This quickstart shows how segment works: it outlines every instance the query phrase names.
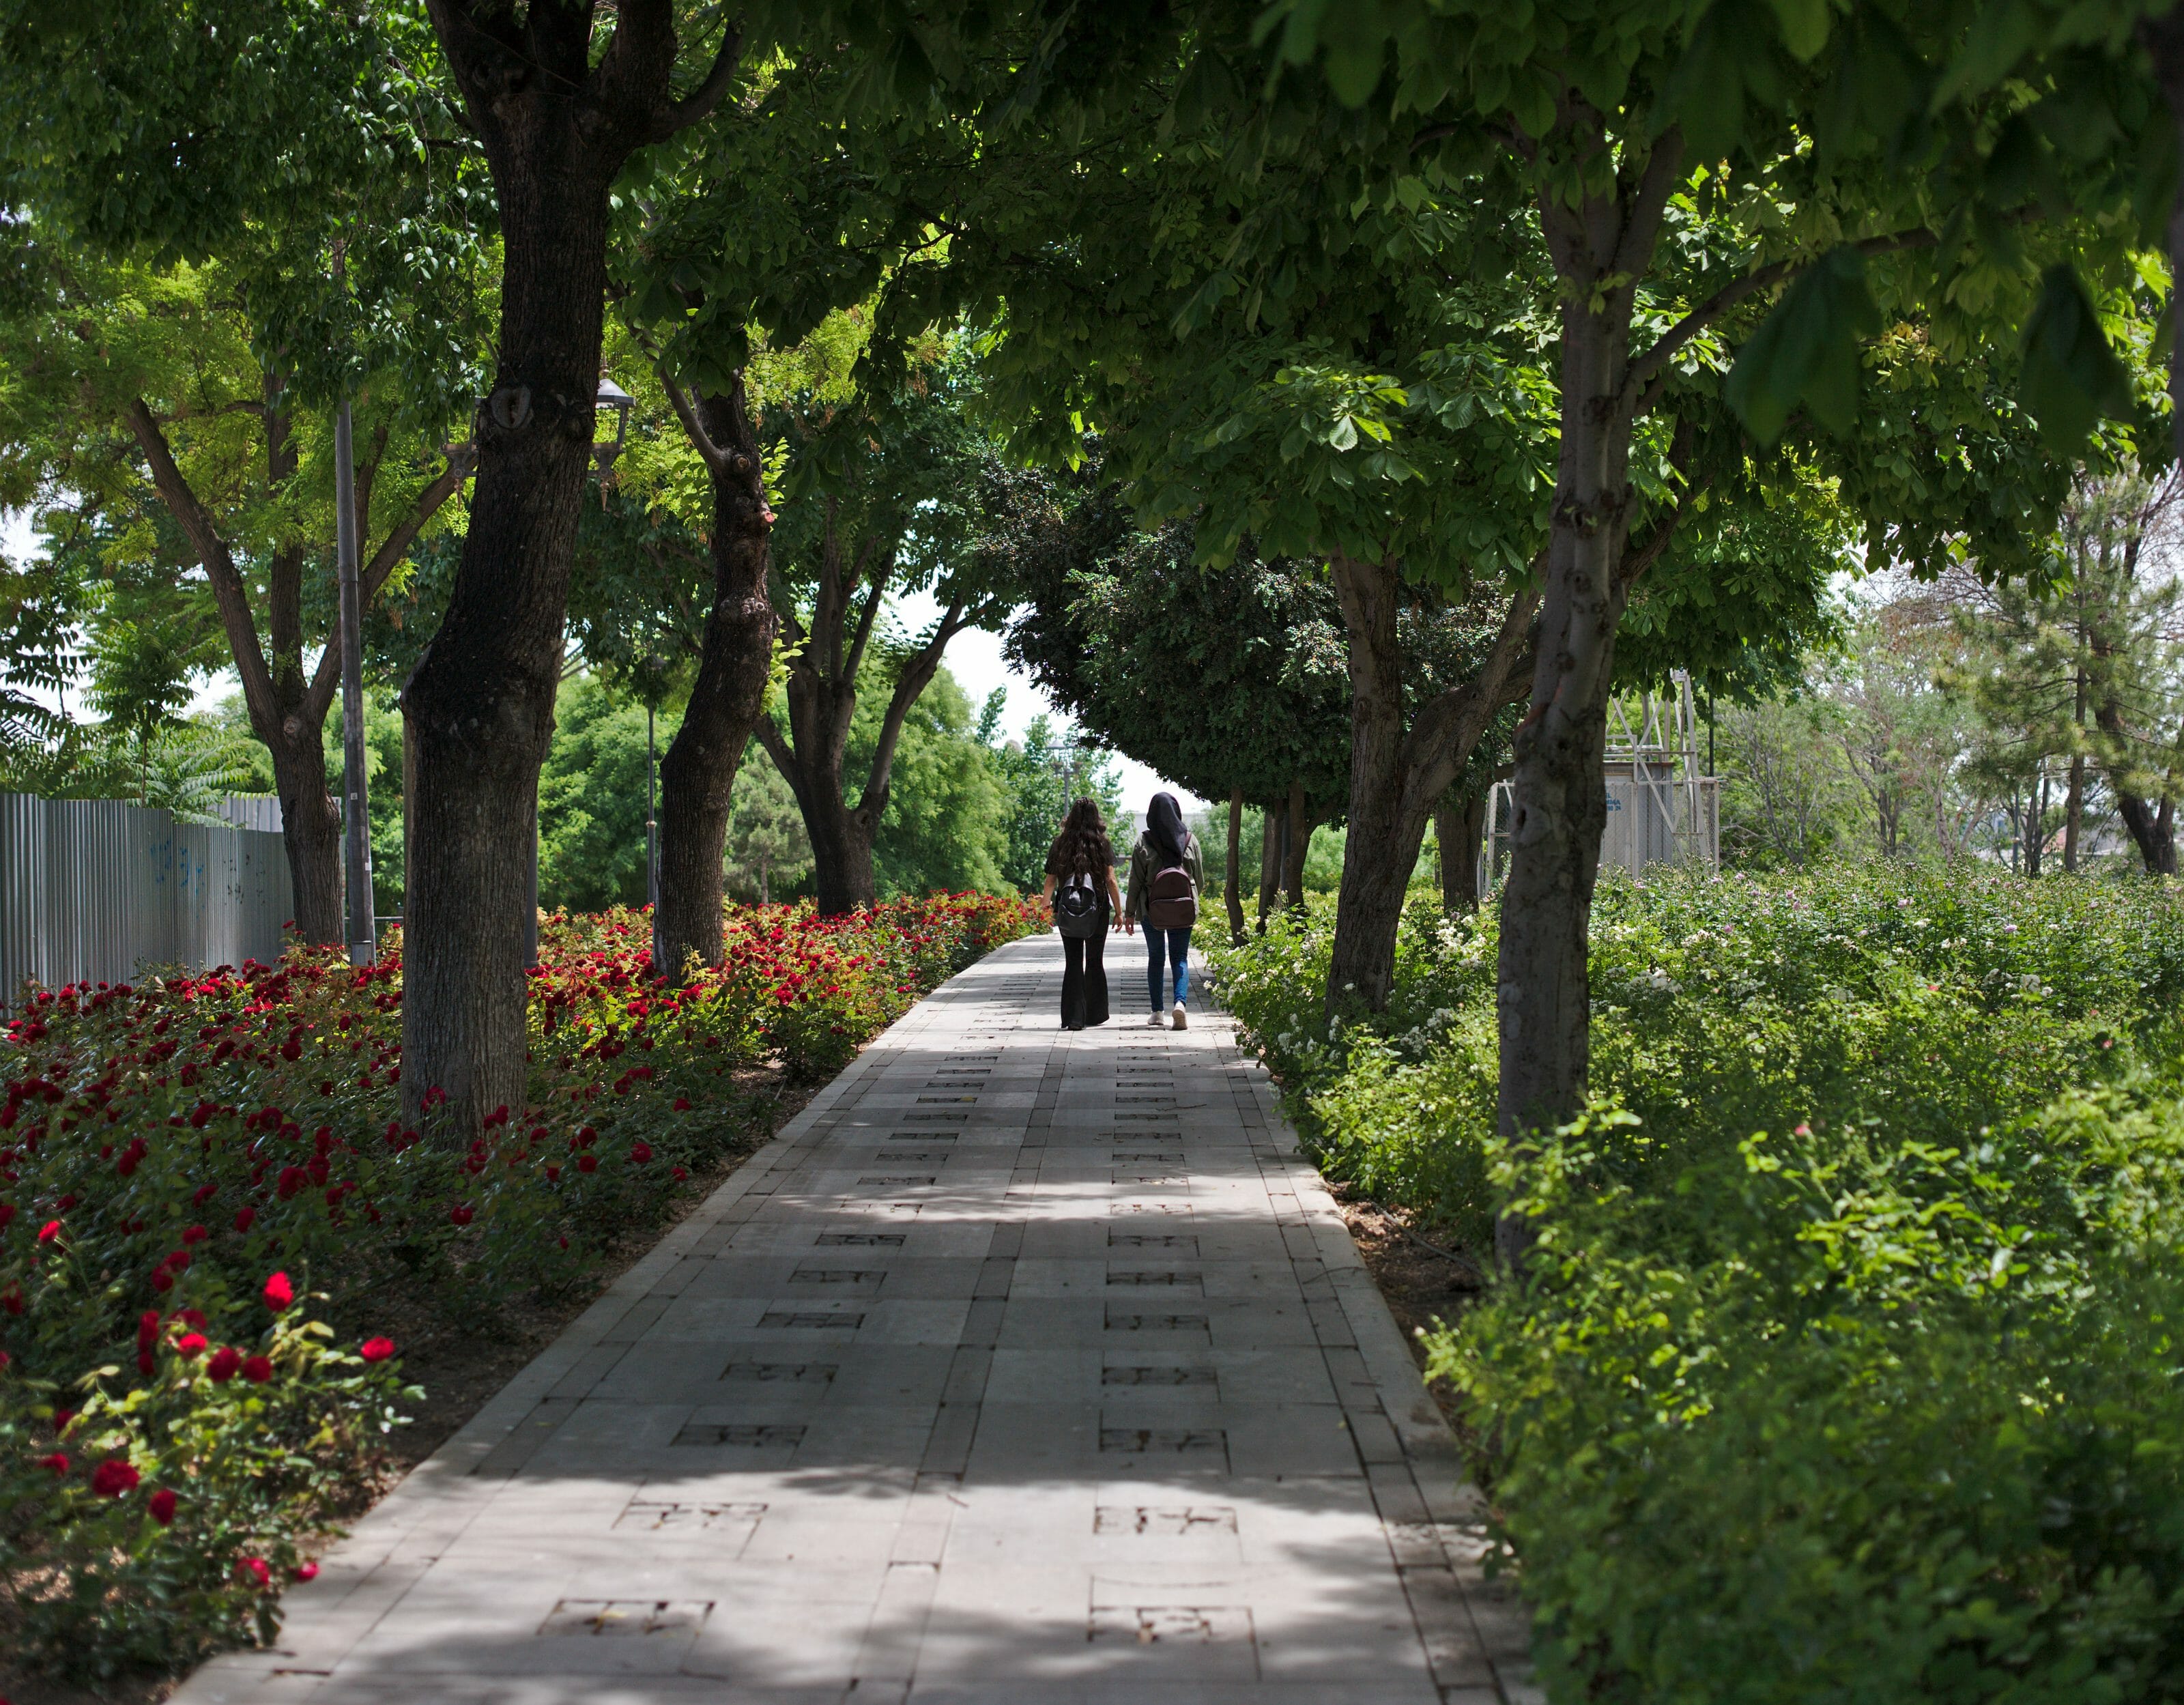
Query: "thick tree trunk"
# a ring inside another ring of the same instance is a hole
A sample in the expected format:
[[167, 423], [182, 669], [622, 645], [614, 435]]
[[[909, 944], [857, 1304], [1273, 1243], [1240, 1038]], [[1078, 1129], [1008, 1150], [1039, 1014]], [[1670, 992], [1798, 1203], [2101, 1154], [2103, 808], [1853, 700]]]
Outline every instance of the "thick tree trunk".
[[435, 1089], [447, 1097], [444, 1117], [459, 1132], [472, 1131], [499, 1106], [519, 1109], [525, 1100], [526, 940], [536, 921], [532, 889], [538, 771], [551, 734], [575, 533], [592, 454], [604, 304], [608, 190], [630, 153], [703, 118], [727, 92], [740, 50], [740, 34], [732, 27], [701, 86], [680, 101], [671, 90], [677, 50], [674, 9], [664, 0], [619, 0], [604, 47], [593, 42], [594, 7], [588, 3], [516, 8], [476, 0], [427, 0], [428, 13], [493, 177], [503, 253], [497, 376], [478, 417], [476, 478], [467, 535], [443, 621], [402, 694], [410, 768], [402, 1079], [405, 1112], [415, 1122]]
[[413, 762], [406, 880], [403, 1085], [408, 1117], [421, 1119], [428, 1091], [444, 1091], [447, 1119], [466, 1133], [499, 1107], [525, 1104], [526, 926], [538, 772], [553, 732], [567, 587], [592, 445], [604, 299], [607, 170], [568, 115], [537, 102], [523, 109], [531, 123], [488, 137], [504, 246], [499, 373], [479, 424], [479, 461], [470, 526], [445, 618], [402, 694]]
[[1287, 906], [1301, 910], [1304, 905], [1304, 871], [1316, 823], [1301, 781], [1292, 783], [1286, 811], [1287, 832], [1281, 877]]
[[1240, 889], [1241, 870], [1240, 843], [1244, 801], [1241, 788], [1233, 789], [1229, 804], [1228, 841], [1225, 874], [1225, 897], [1233, 944], [1241, 945], [1245, 937], [1245, 915]]
[[1484, 793], [1474, 793], [1458, 800], [1444, 794], [1435, 816], [1443, 910], [1451, 915], [1477, 911], [1477, 872], [1485, 827], [1486, 799]]
[[1393, 559], [1373, 564], [1338, 555], [1333, 567], [1346, 624], [1351, 696], [1352, 749], [1347, 835], [1328, 992], [1329, 1008], [1355, 1003], [1375, 1011], [1384, 1009], [1392, 982], [1396, 938], [1407, 878], [1423, 840], [1426, 811], [1405, 798], [1405, 727], [1401, 654], [1397, 626], [1401, 597], [1400, 572]]
[[704, 633], [699, 667], [681, 727], [660, 764], [660, 900], [655, 924], [659, 969], [677, 978], [689, 960], [716, 967], [722, 956], [723, 849], [738, 766], [764, 709], [776, 622], [766, 586], [770, 525], [755, 436], [749, 426], [739, 380], [733, 391], [699, 404], [708, 449], [714, 504], [711, 546], [715, 571], [714, 599]]
[[2118, 811], [2149, 875], [2176, 875], [2177, 861], [2173, 830], [2173, 807], [2170, 801], [2155, 802], [2140, 795], [2118, 791]]
[[1333, 575], [1343, 607], [1352, 696], [1352, 751], [1347, 836], [1328, 992], [1329, 1011], [1354, 1001], [1375, 1012], [1384, 1009], [1390, 989], [1402, 904], [1434, 803], [1453, 784], [1517, 677], [1537, 597], [1529, 591], [1513, 598], [1493, 647], [1474, 678], [1423, 706], [1407, 730], [1404, 711], [1403, 660], [1397, 625], [1401, 592], [1399, 567], [1393, 560], [1372, 564], [1338, 554]]
[[321, 727], [304, 726], [298, 719], [288, 719], [294, 730], [289, 737], [268, 742], [281, 811], [284, 844], [291, 869], [296, 929], [303, 941], [321, 944], [341, 942], [343, 932], [341, 814], [327, 792]]
[[[1628, 467], [1635, 400], [1627, 384], [1635, 282], [1648, 270], [1663, 209], [1680, 170], [1680, 139], [1674, 131], [1657, 143], [1638, 182], [1622, 180], [1576, 209], [1543, 195], [1540, 223], [1563, 287], [1558, 468], [1529, 710], [1515, 734], [1510, 869], [1504, 889], [1499, 953], [1500, 1129], [1512, 1139], [1551, 1128], [1581, 1110], [1589, 1073], [1589, 920], [1606, 817], [1605, 723], [1616, 632], [1629, 588], [1623, 554], [1630, 520]], [[1531, 1240], [1529, 1223], [1506, 1215], [1497, 1228], [1497, 1250], [1507, 1266], [1520, 1268]], [[1596, 130], [1577, 131], [1572, 139], [1605, 149]]]

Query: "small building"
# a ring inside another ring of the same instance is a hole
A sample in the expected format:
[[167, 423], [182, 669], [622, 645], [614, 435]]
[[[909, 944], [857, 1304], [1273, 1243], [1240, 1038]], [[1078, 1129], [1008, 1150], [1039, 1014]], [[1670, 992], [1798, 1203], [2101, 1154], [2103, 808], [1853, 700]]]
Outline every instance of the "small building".
[[[1611, 705], [1603, 777], [1607, 812], [1599, 862], [1637, 874], [1654, 864], [1695, 865], [1715, 871], [1719, 863], [1719, 777], [1702, 772], [1695, 697], [1688, 672], [1674, 671], [1666, 692], [1618, 697]], [[1480, 855], [1479, 890], [1482, 898], [1507, 868], [1509, 824], [1513, 809], [1513, 783], [1502, 781], [1490, 792], [1486, 831]]]

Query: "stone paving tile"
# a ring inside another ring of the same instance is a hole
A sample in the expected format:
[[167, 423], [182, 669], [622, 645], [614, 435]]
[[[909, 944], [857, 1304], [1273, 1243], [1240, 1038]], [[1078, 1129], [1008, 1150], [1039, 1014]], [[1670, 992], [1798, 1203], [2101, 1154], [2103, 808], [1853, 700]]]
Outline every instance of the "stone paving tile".
[[1534, 1697], [1522, 1605], [1482, 1574], [1481, 1505], [1329, 1199], [1218, 1014], [1180, 1034], [1131, 1027], [1067, 1034], [1053, 1024], [1061, 954], [1050, 938], [1004, 948], [918, 1005], [371, 1514], [290, 1600], [279, 1646], [215, 1660], [176, 1695], [179, 1705], [383, 1705], [421, 1699], [472, 1705], [1518, 1705]]

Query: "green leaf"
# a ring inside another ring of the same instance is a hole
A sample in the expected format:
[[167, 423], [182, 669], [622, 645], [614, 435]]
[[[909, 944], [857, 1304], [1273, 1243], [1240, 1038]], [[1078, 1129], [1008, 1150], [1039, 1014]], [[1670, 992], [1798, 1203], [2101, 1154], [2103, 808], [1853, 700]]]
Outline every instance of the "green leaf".
[[2110, 347], [2095, 311], [2072, 267], [2059, 262], [2043, 274], [2041, 293], [2025, 326], [2018, 397], [2038, 424], [2042, 440], [2059, 454], [2075, 453], [2100, 417], [2124, 418], [2131, 411], [2132, 393], [2128, 373]]
[[1724, 398], [1755, 437], [1769, 444], [1778, 438], [1791, 412], [1802, 404], [1831, 432], [1846, 433], [1857, 415], [1859, 381], [1858, 343], [1880, 328], [1881, 315], [1867, 284], [1864, 255], [1854, 248], [1838, 248], [1820, 259], [1798, 276], [1756, 333], [1745, 343], [1724, 390]]
[[1985, 92], [2007, 76], [2033, 43], [2038, 20], [2029, 0], [2003, 0], [2003, 3], [1977, 11], [1964, 42], [1931, 97], [1930, 110], [1937, 112], [1959, 96]]
[[1809, 62], [1826, 45], [1832, 21], [1829, 0], [1769, 0], [1790, 53], [1802, 62]]

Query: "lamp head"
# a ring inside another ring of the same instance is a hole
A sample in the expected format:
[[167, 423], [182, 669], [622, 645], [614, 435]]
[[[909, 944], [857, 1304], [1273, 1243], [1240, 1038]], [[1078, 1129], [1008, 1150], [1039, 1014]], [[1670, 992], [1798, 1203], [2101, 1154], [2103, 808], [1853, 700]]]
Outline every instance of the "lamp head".
[[635, 403], [632, 396], [603, 374], [598, 387], [596, 399], [598, 408], [612, 411], [616, 419], [612, 441], [593, 443], [594, 460], [603, 476], [611, 467], [625, 444], [629, 416]]

